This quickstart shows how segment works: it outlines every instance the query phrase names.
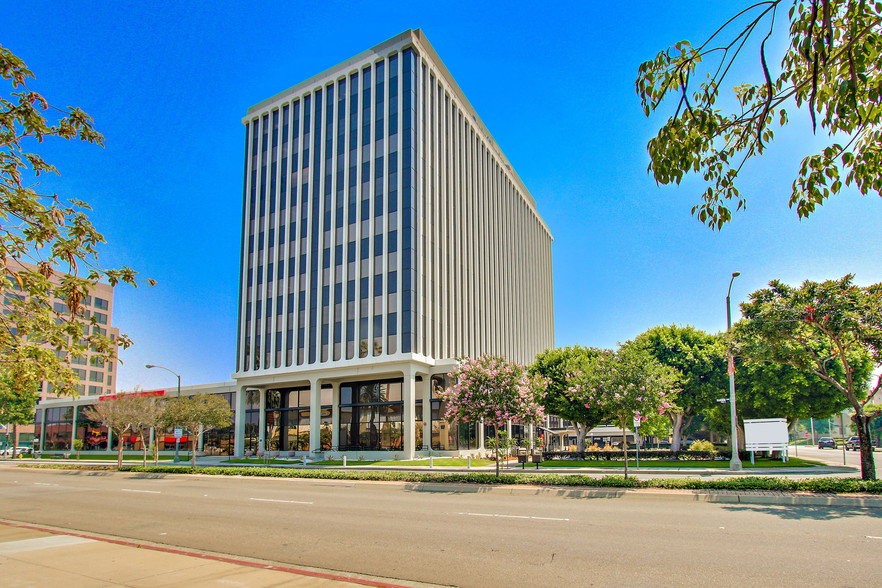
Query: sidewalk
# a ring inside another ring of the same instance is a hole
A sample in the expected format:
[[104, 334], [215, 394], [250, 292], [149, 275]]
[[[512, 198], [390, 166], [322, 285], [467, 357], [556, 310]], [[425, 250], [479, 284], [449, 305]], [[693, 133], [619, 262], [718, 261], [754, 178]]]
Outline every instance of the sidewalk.
[[117, 586], [152, 588], [227, 586], [269, 587], [273, 586], [330, 588], [354, 586], [394, 587], [427, 586], [423, 584], [281, 565], [222, 555], [105, 537], [87, 533], [77, 533], [0, 521], [0, 576], [4, 588], [63, 586], [67, 588], [83, 588]]

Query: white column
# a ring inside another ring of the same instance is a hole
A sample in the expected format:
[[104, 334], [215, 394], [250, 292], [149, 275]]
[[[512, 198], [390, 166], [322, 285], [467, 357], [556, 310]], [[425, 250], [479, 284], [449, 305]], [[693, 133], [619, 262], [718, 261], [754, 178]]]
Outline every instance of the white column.
[[266, 449], [265, 441], [266, 427], [266, 389], [264, 388], [259, 389], [259, 422], [257, 451], [264, 450]]
[[477, 424], [478, 445], [478, 449], [483, 451], [485, 448], [484, 441], [485, 435], [484, 430], [484, 426], [483, 422]]
[[416, 392], [415, 373], [412, 367], [404, 369], [403, 378], [402, 394], [403, 400], [403, 409], [402, 422], [404, 437], [404, 455], [403, 459], [409, 460], [414, 458], [415, 450], [415, 402]]
[[332, 385], [333, 392], [332, 395], [332, 439], [331, 445], [333, 450], [337, 450], [339, 446], [340, 414], [339, 406], [340, 404], [340, 383], [335, 381]]
[[[431, 425], [431, 411], [432, 383], [431, 376], [424, 374], [419, 393], [422, 400], [423, 440], [423, 447], [431, 448], [431, 436], [432, 432]], [[422, 447], [417, 449], [423, 449]]]
[[[320, 439], [321, 409], [321, 380], [317, 378], [310, 378], [310, 445], [309, 443], [310, 452], [314, 454], [321, 451]], [[318, 345], [317, 353], [320, 353], [320, 345]]]
[[236, 397], [234, 424], [234, 456], [238, 458], [244, 457], [244, 443], [246, 416], [246, 401], [247, 393], [246, 388], [243, 386], [237, 390]]

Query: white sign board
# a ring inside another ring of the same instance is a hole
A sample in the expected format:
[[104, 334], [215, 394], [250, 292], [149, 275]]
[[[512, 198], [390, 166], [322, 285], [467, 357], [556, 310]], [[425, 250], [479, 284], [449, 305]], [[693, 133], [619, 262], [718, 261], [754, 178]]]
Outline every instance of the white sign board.
[[750, 451], [785, 451], [789, 442], [788, 428], [786, 419], [780, 418], [771, 418], [769, 419], [762, 419], [744, 420], [745, 442], [745, 450]]
[[174, 429], [174, 435], [175, 439], [181, 439], [183, 436], [183, 430], [179, 428], [175, 428], [177, 429]]

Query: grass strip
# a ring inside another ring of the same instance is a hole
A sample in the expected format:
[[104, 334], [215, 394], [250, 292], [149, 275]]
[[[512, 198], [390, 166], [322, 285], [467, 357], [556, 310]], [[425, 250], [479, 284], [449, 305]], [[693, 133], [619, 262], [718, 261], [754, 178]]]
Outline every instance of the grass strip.
[[[415, 483], [444, 483], [608, 488], [651, 488], [672, 489], [800, 492], [845, 494], [852, 493], [882, 494], [882, 481], [867, 481], [854, 478], [834, 478], [822, 477], [798, 480], [775, 477], [744, 476], [709, 480], [690, 478], [640, 480], [616, 475], [608, 475], [598, 478], [587, 475], [546, 473], [540, 474], [517, 474], [503, 473], [498, 478], [490, 472], [451, 473], [433, 472], [359, 471], [328, 469], [294, 469], [251, 467], [237, 467], [139, 466], [123, 466], [119, 472], [159, 474], [187, 474], [285, 478], [378, 481], [397, 481]], [[108, 466], [90, 466], [70, 464], [20, 464], [19, 467], [78, 470], [115, 469]]]

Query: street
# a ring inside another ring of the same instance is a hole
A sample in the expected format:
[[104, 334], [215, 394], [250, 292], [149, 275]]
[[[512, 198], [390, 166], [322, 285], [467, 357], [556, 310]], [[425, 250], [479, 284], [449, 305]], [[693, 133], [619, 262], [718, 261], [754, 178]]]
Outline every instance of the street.
[[[845, 451], [844, 453], [842, 448], [832, 449], [818, 449], [817, 445], [796, 447], [791, 445], [789, 449], [789, 453], [790, 457], [797, 457], [823, 463], [829, 465], [839, 466], [846, 465], [858, 469], [855, 473], [849, 475], [848, 477], [860, 477], [860, 470], [861, 464], [859, 451]], [[874, 452], [874, 458], [876, 469], [877, 479], [882, 479], [882, 452]], [[843, 452], [845, 459], [845, 463], [843, 463]]]
[[572, 489], [502, 488], [333, 481], [38, 470], [0, 467], [0, 518], [300, 565], [457, 586], [499, 586], [551, 584], [672, 586], [677, 585], [875, 585], [882, 573], [882, 509], [707, 503], [688, 493], [609, 491], [591, 499]]

